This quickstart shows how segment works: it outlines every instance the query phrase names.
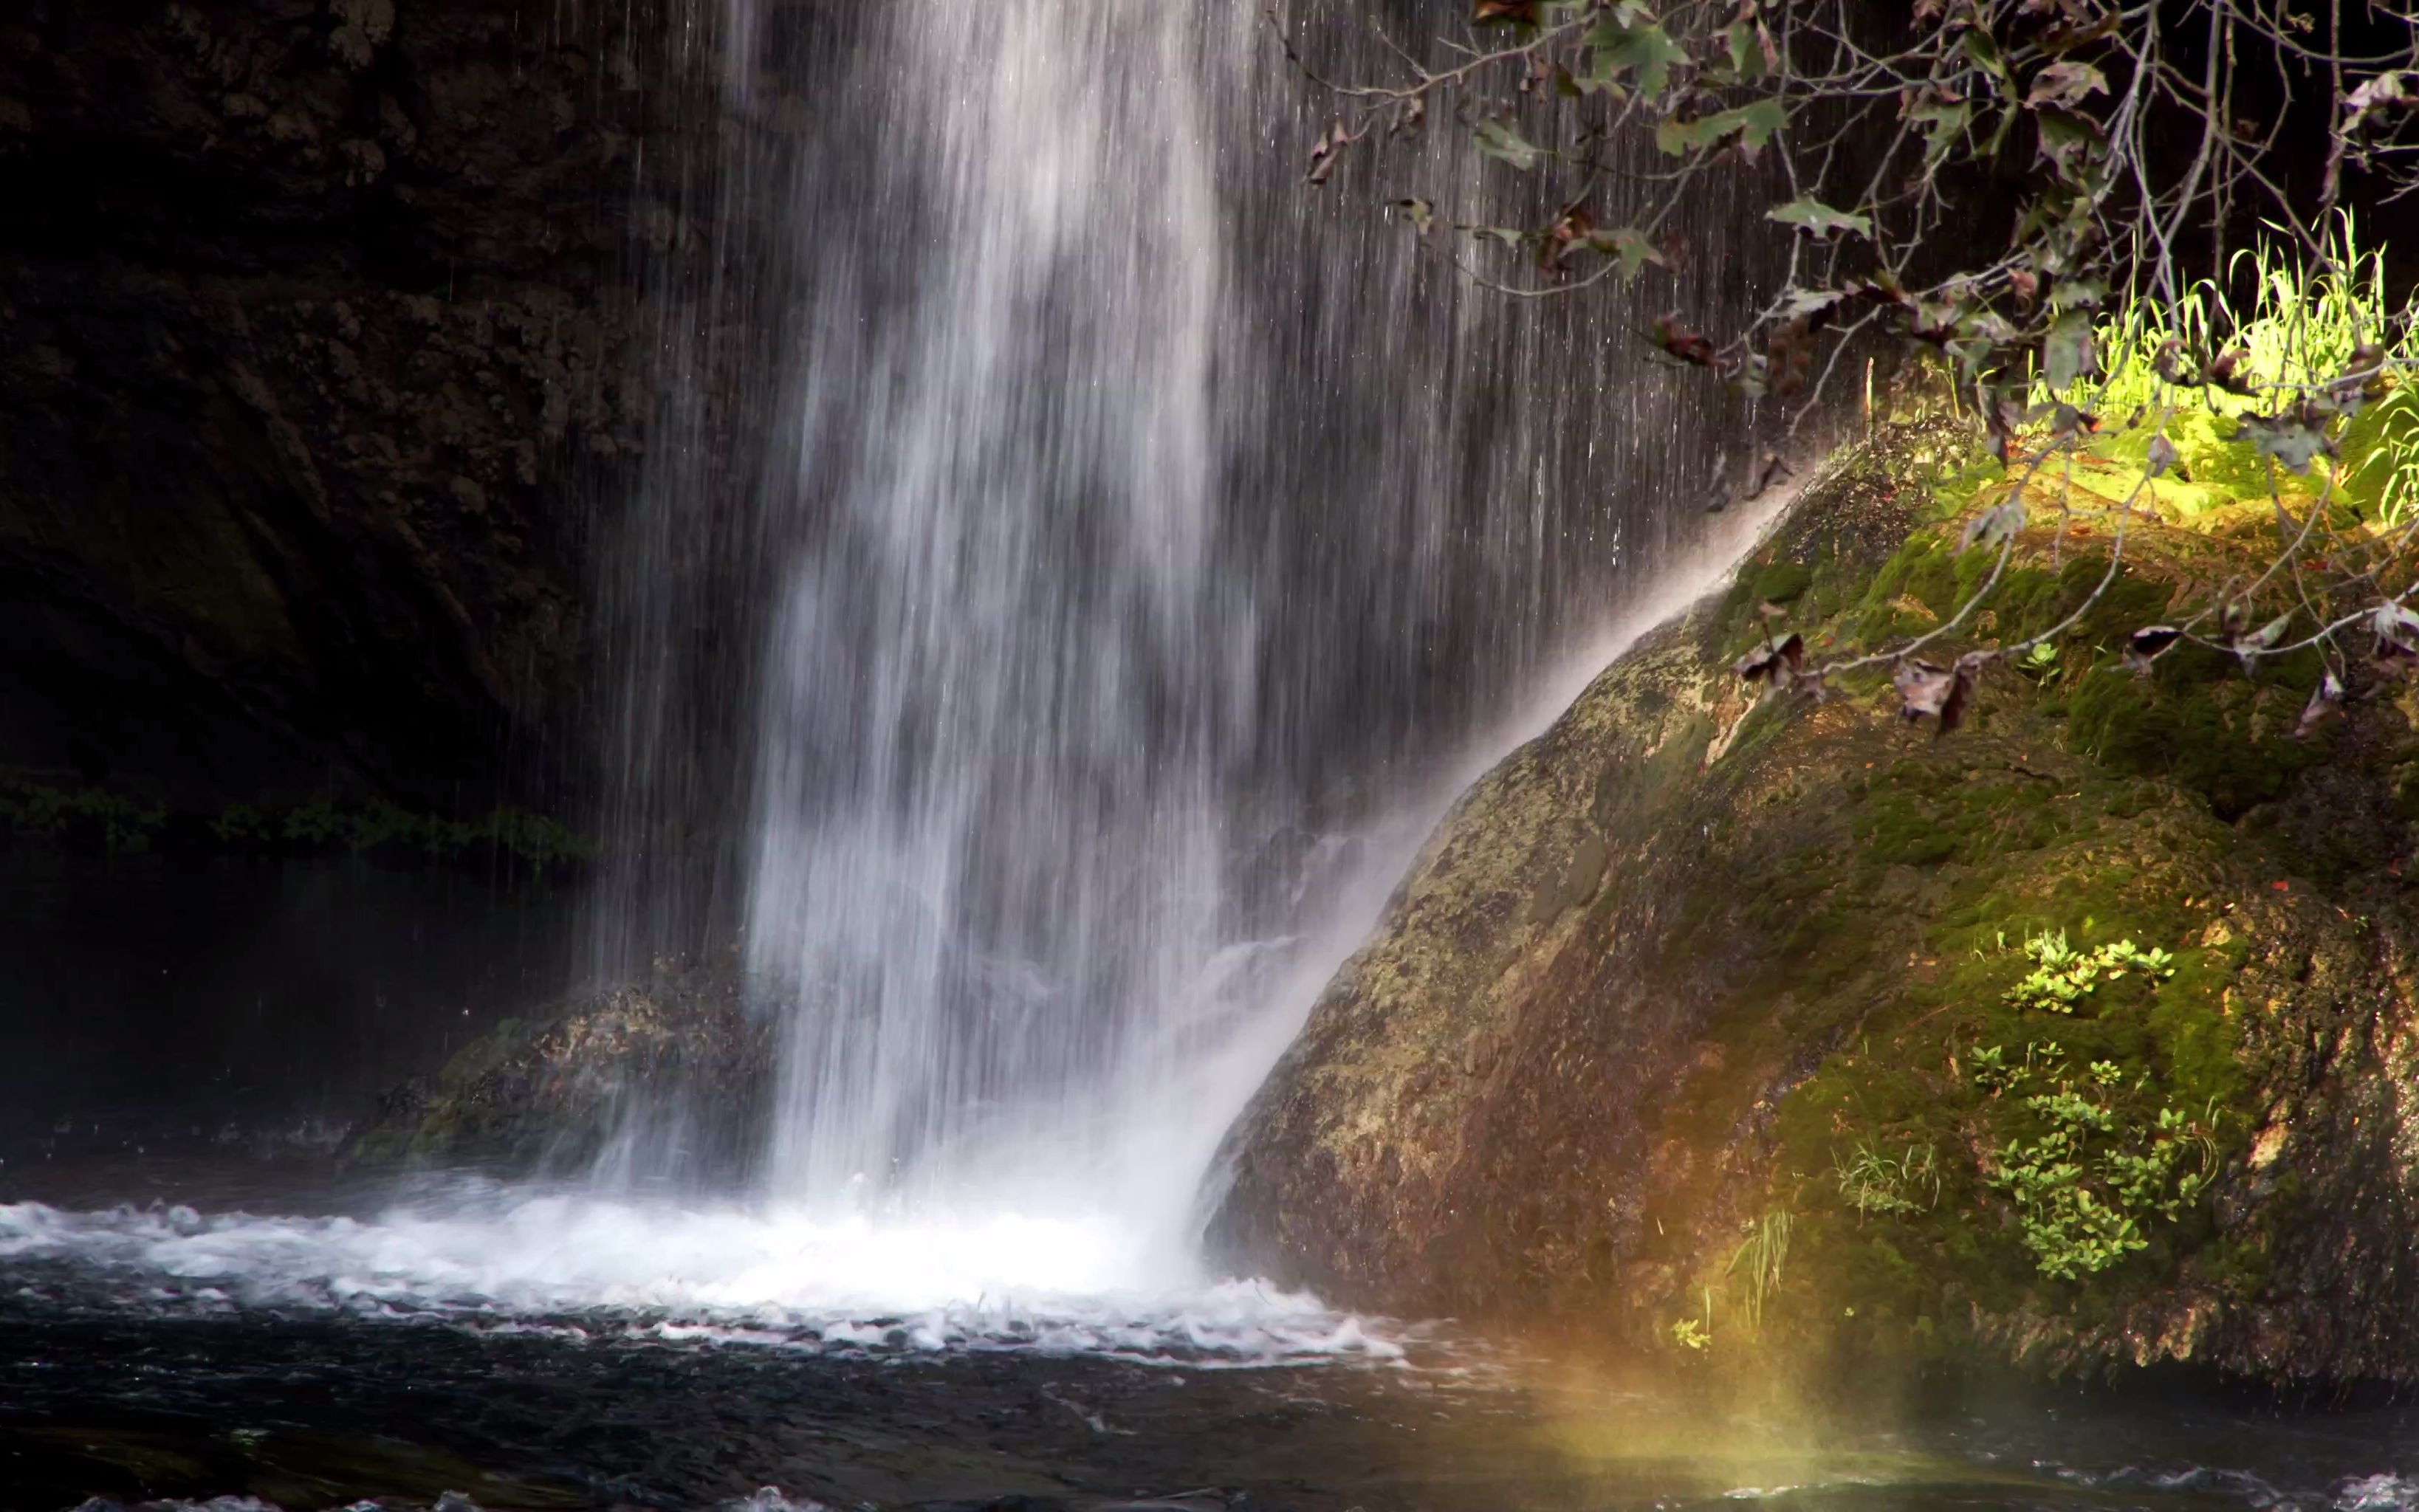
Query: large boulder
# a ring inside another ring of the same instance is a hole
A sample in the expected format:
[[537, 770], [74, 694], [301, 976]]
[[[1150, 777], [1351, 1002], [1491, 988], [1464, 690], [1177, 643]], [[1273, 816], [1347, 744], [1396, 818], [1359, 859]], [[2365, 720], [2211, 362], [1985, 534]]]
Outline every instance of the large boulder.
[[[2407, 871], [2419, 808], [2419, 694], [2363, 664], [2346, 668], [2353, 696], [2302, 733], [2300, 715], [2324, 671], [2315, 652], [2270, 661], [2247, 677], [2219, 652], [2184, 646], [2141, 677], [2119, 664], [2128, 635], [2273, 552], [2272, 504], [2203, 486], [2151, 486], [2104, 592], [2114, 502], [2141, 472], [2115, 443], [2077, 459], [2073, 514], [2038, 506], [1987, 609], [1926, 649], [1935, 659], [2050, 628], [2088, 604], [2038, 658], [1987, 671], [1961, 730], [1903, 720], [1885, 662], [1832, 678], [1820, 700], [1739, 677], [1737, 657], [1795, 630], [1818, 662], [1941, 627], [1991, 568], [1991, 550], [1960, 551], [1961, 522], [2007, 495], [1995, 466], [1934, 480], [1968, 442], [1934, 425], [1897, 430], [1811, 491], [1736, 583], [1629, 650], [1553, 726], [1474, 786], [1429, 841], [1376, 934], [1325, 990], [1302, 1035], [1228, 1136], [1211, 1240], [1231, 1262], [1357, 1306], [1578, 1327], [1708, 1368], [1998, 1353], [2057, 1365], [2177, 1359], [2264, 1378], [2419, 1378], [2418, 929]], [[2341, 517], [2346, 552], [2376, 532]]]
[[618, 1174], [636, 1180], [732, 1181], [745, 1178], [763, 1139], [775, 1070], [771, 1021], [748, 1010], [739, 974], [727, 965], [665, 961], [645, 980], [571, 998], [545, 1011], [506, 1021], [456, 1054], [436, 1073], [412, 1077], [385, 1093], [375, 1118], [347, 1149], [348, 1160], [371, 1165], [488, 1171], [508, 1176]]

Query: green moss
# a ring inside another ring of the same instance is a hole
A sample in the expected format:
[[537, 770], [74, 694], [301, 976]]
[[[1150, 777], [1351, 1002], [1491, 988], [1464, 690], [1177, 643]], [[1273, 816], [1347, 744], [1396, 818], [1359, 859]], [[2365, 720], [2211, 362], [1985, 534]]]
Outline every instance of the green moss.
[[169, 816], [165, 808], [97, 788], [64, 789], [39, 783], [0, 779], [0, 832], [27, 838], [93, 841], [113, 854], [150, 850], [167, 825]]
[[1947, 619], [1959, 606], [1964, 598], [1957, 566], [1958, 557], [1947, 541], [1937, 537], [1927, 537], [1911, 556], [1903, 593], [1923, 604], [1935, 617]]
[[[2189, 522], [2242, 499], [2266, 499], [2270, 485], [2267, 464], [2249, 441], [2237, 440], [2239, 425], [2233, 418], [2198, 406], [2184, 405], [2171, 414], [2165, 430], [2180, 459], [2171, 476], [2159, 481], [2157, 501], [2177, 517]], [[2123, 478], [2128, 488], [2147, 462], [2148, 449], [2156, 430], [2146, 424], [2115, 430], [2095, 439], [2088, 452], [2095, 457], [2123, 465], [2132, 475]], [[2310, 480], [2280, 473], [2277, 486], [2289, 493], [2310, 492]]]
[[[2016, 1057], [2055, 1041], [2066, 1082], [2098, 1064], [2115, 1153], [2165, 1151], [2170, 1200], [2241, 1149], [2257, 1120], [2255, 1067], [2226, 998], [2249, 963], [2240, 940], [2199, 943], [2210, 915], [2201, 872], [2239, 843], [2226, 822], [2280, 795], [2326, 748], [2283, 737], [2319, 670], [2288, 660], [2247, 679], [2227, 656], [2185, 648], [2145, 680], [2113, 665], [2132, 631], [2167, 619], [2179, 580], [2210, 581], [2233, 570], [2226, 542], [2143, 525], [2113, 579], [2105, 549], [2019, 550], [1963, 643], [2031, 638], [2085, 610], [2033, 675], [1989, 674], [1966, 730], [1948, 739], [1855, 722], [1820, 740], [1784, 708], [1761, 709], [1739, 727], [1705, 815], [1687, 820], [1723, 859], [1718, 891], [1674, 901], [1673, 956], [1751, 949], [1759, 967], [1715, 1029], [1718, 1069], [1690, 1078], [1665, 1129], [1687, 1149], [1720, 1149], [1774, 1066], [1822, 1051], [1772, 1111], [1771, 1201], [1795, 1216], [1799, 1285], [1770, 1315], [1773, 1339], [1856, 1339], [1898, 1359], [1943, 1358], [1964, 1347], [1972, 1317], [2048, 1317], [2075, 1331], [2101, 1326], [2183, 1273], [2246, 1298], [2261, 1274], [2256, 1245], [2214, 1249], [2211, 1213], [2195, 1200], [2136, 1212], [2138, 1246], [2098, 1272], [2045, 1275], [2041, 1245], [1993, 1153], [2034, 1146], [2054, 1130], [2026, 1097], [1977, 1085], [1967, 1070], [1979, 1050]], [[1936, 626], [1980, 589], [1997, 553], [1956, 550], [1954, 519], [1916, 530], [1869, 575], [1815, 573], [1793, 628], [1866, 649]], [[2020, 948], [2027, 933], [2050, 929], [2094, 949], [2124, 939], [2174, 953], [2173, 976], [2108, 978], [2071, 1014], [2020, 1006], [2010, 995], [2030, 967]], [[1841, 1193], [1839, 1171], [1857, 1155], [1917, 1150], [1937, 1165], [1936, 1201], [1889, 1217], [1859, 1212]], [[1807, 765], [1831, 759], [1823, 739], [1877, 757], [1813, 788], [1826, 811], [1795, 827], [1760, 817], [1805, 802]], [[1686, 1185], [1657, 1196], [1648, 1218], [1669, 1231], [1645, 1252], [1683, 1257], [1695, 1198]], [[1891, 705], [1877, 677], [1838, 690]], [[1679, 791], [1687, 775], [1674, 768], [1648, 791]]]
[[[2042, 1278], [2010, 1198], [1991, 1189], [1979, 1153], [2041, 1136], [2023, 1102], [1979, 1088], [1961, 1067], [1983, 1048], [2021, 1058], [2027, 1047], [2056, 1040], [2071, 1067], [2103, 1061], [2119, 1068], [2121, 1089], [2109, 1095], [2130, 1127], [2152, 1128], [2163, 1109], [2187, 1109], [2214, 1134], [2248, 1127], [2235, 1025], [2223, 1012], [2223, 989], [2236, 964], [2218, 950], [2180, 949], [2174, 979], [2107, 981], [2072, 1016], [2021, 1010], [2009, 997], [2027, 964], [2014, 946], [2029, 931], [2062, 927], [2091, 942], [2182, 943], [2187, 921], [2164, 871], [2138, 865], [2139, 841], [2112, 856], [2103, 808], [2072, 800], [2062, 805], [1998, 784], [1951, 782], [1907, 764], [1871, 788], [1854, 825], [1860, 868], [1925, 863], [1952, 872], [1934, 921], [1920, 930], [1914, 962], [1867, 961], [1840, 979], [1883, 994], [1861, 1012], [1855, 1050], [1832, 1056], [1781, 1105], [1780, 1165], [1800, 1174], [1795, 1200], [1837, 1220], [1810, 1231], [1806, 1263], [1823, 1272], [1825, 1298], [1863, 1309], [1872, 1326], [1942, 1311], [1956, 1292], [1995, 1310], [2046, 1304], [2064, 1313], [2111, 1306], [2157, 1276], [2180, 1235], [2160, 1232], [2149, 1253], [2075, 1283]], [[1941, 1152], [1939, 1200], [1926, 1211], [1887, 1220], [1886, 1238], [1852, 1224], [1834, 1174], [1857, 1150], [1910, 1149]], [[2011, 818], [2057, 810], [2057, 820], [2012, 846]], [[1887, 937], [1870, 914], [1834, 921], [1844, 936]], [[2191, 826], [2190, 815], [2173, 814], [2161, 823]]]
[[500, 856], [542, 869], [574, 867], [594, 859], [595, 844], [551, 817], [501, 807], [477, 819], [460, 820], [414, 812], [381, 799], [356, 808], [322, 800], [279, 809], [237, 801], [205, 815], [97, 788], [68, 789], [0, 774], [0, 836], [98, 848], [116, 853], [165, 849], [233, 854], [315, 854], [335, 852], [455, 864]]
[[1761, 601], [1782, 605], [1794, 603], [1805, 594], [1815, 579], [1811, 567], [1796, 562], [1781, 561], [1762, 568], [1755, 576], [1751, 584], [1752, 596]]
[[2268, 686], [2284, 695], [2262, 700], [2258, 686], [2227, 678], [2209, 663], [2222, 659], [2194, 647], [2163, 660], [2159, 676], [2149, 680], [2110, 665], [2096, 666], [2077, 683], [2071, 697], [2068, 745], [2114, 771], [2166, 778], [2202, 795], [2220, 817], [2231, 819], [2278, 795], [2293, 776], [2325, 754], [2324, 740], [2294, 740], [2280, 731], [2307, 695], [2307, 685], [2294, 686], [2310, 670], [2278, 666]]
[[1952, 471], [1944, 473], [1930, 486], [1936, 517], [1946, 519], [1966, 512], [1984, 490], [2005, 480], [2006, 471], [1995, 460], [1974, 456]]
[[[1962, 729], [1903, 722], [1884, 664], [1831, 677], [1821, 699], [1774, 696], [1749, 707], [1721, 661], [1769, 633], [1757, 604], [1797, 587], [1775, 630], [1802, 634], [1818, 657], [1941, 626], [2002, 561], [1996, 550], [1958, 551], [1959, 509], [2006, 496], [1996, 471], [1967, 474], [1967, 489], [1870, 513], [1884, 489], [1870, 468], [1809, 504], [1880, 521], [1860, 548], [1833, 526], [1795, 520], [1719, 602], [1607, 673], [1558, 734], [1507, 765], [1456, 823], [1447, 853], [1535, 833], [1514, 884], [1441, 861], [1402, 929], [1373, 947], [1366, 980], [1393, 981], [1476, 955], [1502, 971], [1425, 995], [1348, 982], [1364, 1120], [1303, 1145], [1388, 1174], [1425, 1165], [1458, 1205], [1444, 1285], [1515, 1294], [1568, 1260], [1593, 1306], [1650, 1317], [1656, 1347], [1713, 1291], [1708, 1360], [1935, 1360], [2026, 1338], [2081, 1339], [2065, 1360], [2116, 1359], [2175, 1303], [2266, 1304], [2260, 1224], [2185, 1199], [2184, 1175], [2227, 1168], [2233, 1205], [2245, 1152], [2275, 1099], [2279, 1065], [2337, 1023], [2352, 995], [2308, 965], [2319, 930], [2350, 960], [2355, 909], [2308, 908], [2296, 872], [2291, 938], [2264, 846], [2289, 830], [2320, 785], [2300, 780], [2335, 738], [2288, 739], [2317, 667], [2291, 657], [2247, 677], [2230, 657], [2185, 645], [2136, 678], [2117, 660], [2135, 628], [2180, 618], [2216, 583], [2257, 576], [2264, 540], [2245, 516], [2195, 518], [2169, 495], [2132, 531], [2117, 573], [2095, 500], [2124, 492], [2121, 467], [2077, 468], [2075, 516], [2037, 509], [1985, 604], [1922, 652], [1943, 663], [2065, 625], [2039, 664], [1986, 663]], [[2061, 1271], [2039, 1231], [2056, 1204], [2007, 1179], [2059, 1125], [2031, 1096], [2089, 1096], [2095, 1195], [2111, 1195], [2112, 1157], [2173, 1159], [2131, 1213], [2138, 1239]], [[1432, 1133], [1498, 1117], [1528, 1133], [1603, 1112], [1601, 1064], [1637, 1053], [1657, 1069], [1642, 1089], [1611, 1073], [1619, 1128], [1579, 1134], [1573, 1159], [1533, 1167], [1548, 1201], [1516, 1181], [1461, 1185], [1471, 1149]], [[2026, 935], [2056, 930], [2092, 952], [2127, 941], [2173, 954], [2173, 975], [2129, 967], [2067, 1005], [2025, 993]], [[1779, 1213], [1792, 1226], [1787, 1277], [1750, 1324], [1737, 1297], [1739, 1236]], [[1897, 1163], [1928, 1172], [1918, 1196], [1877, 1207], [1842, 1172]], [[2025, 1090], [1977, 1074], [1980, 1064], [2026, 1057], [2056, 1068]], [[2342, 716], [2349, 750], [2396, 715], [2367, 699]], [[1291, 1106], [1324, 1108], [1346, 1095], [1341, 1075]], [[1442, 1068], [1404, 1095], [1403, 1065]], [[1587, 801], [1588, 837], [1561, 822]], [[1621, 1175], [1590, 1187], [1591, 1159]]]

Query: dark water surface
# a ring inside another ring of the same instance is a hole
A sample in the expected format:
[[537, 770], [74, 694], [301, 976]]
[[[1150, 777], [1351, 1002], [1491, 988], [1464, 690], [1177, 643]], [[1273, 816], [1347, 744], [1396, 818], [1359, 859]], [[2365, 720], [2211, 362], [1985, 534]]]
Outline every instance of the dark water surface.
[[[1392, 1510], [1711, 1508], [1750, 1502], [1797, 1508], [2300, 1508], [2359, 1512], [2419, 1505], [2419, 1411], [2298, 1412], [2188, 1397], [2151, 1401], [2039, 1392], [1958, 1407], [1896, 1431], [1827, 1431], [1718, 1417], [1436, 1330], [1368, 1324], [1396, 1350], [1272, 1355], [1169, 1330], [1112, 1353], [1062, 1351], [1033, 1330], [917, 1342], [915, 1319], [869, 1318], [865, 1328], [688, 1328], [676, 1313], [619, 1298], [579, 1306], [362, 1300], [341, 1277], [274, 1289], [179, 1261], [135, 1273], [104, 1253], [10, 1244], [33, 1208], [0, 1206], [0, 1509], [69, 1509], [96, 1495], [126, 1504], [247, 1497], [294, 1512], [377, 1500], [388, 1508], [432, 1507], [452, 1492], [485, 1509], [653, 1507], [1099, 1509], [1118, 1506]], [[151, 1165], [148, 1179], [200, 1197], [196, 1172]], [[211, 1198], [268, 1196], [255, 1170]], [[191, 1211], [175, 1211], [162, 1231], [209, 1227]], [[364, 1212], [393, 1194], [356, 1193]]]
[[502, 1017], [560, 995], [569, 975], [570, 894], [454, 870], [393, 868], [351, 858], [267, 859], [162, 855], [99, 856], [41, 846], [0, 844], [0, 1176], [52, 1162], [240, 1147], [252, 1151], [330, 1147], [403, 1073], [430, 1067]]
[[443, 1326], [300, 1319], [177, 1320], [63, 1312], [20, 1297], [0, 1305], [0, 1506], [65, 1509], [94, 1494], [121, 1499], [249, 1495], [290, 1508], [343, 1505], [369, 1496], [415, 1506], [458, 1491], [485, 1508], [724, 1507], [766, 1486], [838, 1507], [1105, 1507], [1141, 1497], [1206, 1507], [1461, 1509], [1710, 1506], [1746, 1501], [1824, 1508], [2408, 1507], [2413, 1486], [2386, 1466], [2411, 1467], [2411, 1418], [2397, 1411], [2315, 1420], [2182, 1411], [2033, 1408], [1848, 1444], [1764, 1443], [1752, 1425], [1687, 1424], [1638, 1398], [1568, 1396], [1422, 1369], [1338, 1365], [1234, 1371], [994, 1351], [893, 1360], [801, 1356], [773, 1348], [601, 1343]]

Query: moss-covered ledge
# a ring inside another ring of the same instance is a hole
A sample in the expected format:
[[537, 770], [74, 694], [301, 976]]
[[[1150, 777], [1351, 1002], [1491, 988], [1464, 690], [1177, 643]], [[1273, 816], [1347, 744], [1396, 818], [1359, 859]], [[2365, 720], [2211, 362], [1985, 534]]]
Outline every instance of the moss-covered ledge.
[[159, 851], [208, 855], [300, 856], [352, 855], [392, 863], [469, 866], [515, 865], [541, 874], [562, 874], [583, 869], [596, 858], [596, 843], [554, 817], [506, 806], [470, 816], [448, 816], [413, 810], [388, 801], [227, 802], [208, 810], [175, 806], [155, 796], [98, 785], [62, 783], [36, 775], [0, 771], [0, 843], [39, 844], [122, 855]]
[[[2186, 648], [2142, 678], [2120, 664], [2127, 636], [2273, 554], [2274, 507], [2226, 491], [2233, 444], [2206, 437], [2189, 484], [2147, 488], [2114, 583], [2046, 653], [1987, 670], [1967, 726], [1948, 737], [1901, 720], [1885, 665], [1834, 680], [1820, 702], [1743, 683], [1730, 665], [1768, 635], [1773, 602], [1818, 660], [1891, 645], [1942, 623], [1990, 570], [1990, 552], [1959, 550], [1962, 525], [2009, 486], [1953, 424], [1893, 426], [1802, 501], [1734, 587], [1644, 640], [1602, 675], [1561, 722], [1479, 783], [1433, 838], [1377, 935], [1338, 977], [1227, 1143], [1233, 1180], [1211, 1230], [1232, 1259], [1364, 1305], [1589, 1329], [1673, 1368], [1766, 1382], [1849, 1366], [2003, 1358], [2057, 1369], [2179, 1360], [2264, 1379], [2419, 1379], [2419, 1110], [2412, 1109], [2419, 933], [2406, 871], [2419, 810], [2419, 694], [2360, 669], [2343, 710], [2296, 736], [2318, 658], [2273, 657], [2248, 676], [2229, 657]], [[1939, 650], [2014, 643], [2070, 616], [2106, 574], [2116, 519], [2105, 508], [2141, 478], [2116, 438], [2037, 478], [2033, 517], [1989, 606]]]

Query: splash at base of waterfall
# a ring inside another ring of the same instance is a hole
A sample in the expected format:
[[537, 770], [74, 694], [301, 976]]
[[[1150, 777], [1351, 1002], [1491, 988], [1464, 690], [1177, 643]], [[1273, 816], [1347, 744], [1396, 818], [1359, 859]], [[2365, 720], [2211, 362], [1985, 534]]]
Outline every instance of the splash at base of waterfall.
[[1406, 1332], [1324, 1308], [1313, 1296], [1208, 1276], [1107, 1214], [1040, 1219], [1006, 1213], [928, 1221], [824, 1214], [778, 1207], [654, 1205], [486, 1185], [457, 1185], [366, 1217], [206, 1214], [181, 1205], [73, 1212], [33, 1202], [0, 1206], [0, 1257], [18, 1291], [69, 1307], [180, 1317], [333, 1314], [369, 1320], [449, 1323], [483, 1332], [557, 1332], [568, 1336], [724, 1342], [857, 1355], [1007, 1350], [1212, 1367], [1350, 1359], [1384, 1364], [1404, 1358]]
[[[0, 1510], [36, 1512], [125, 1505], [147, 1512], [638, 1506], [741, 1512], [847, 1507], [905, 1512], [1235, 1512], [1420, 1506], [1425, 1512], [1532, 1512], [1572, 1507], [1897, 1512], [1952, 1504], [1983, 1512], [2408, 1511], [2419, 1503], [2409, 1404], [2324, 1413], [2183, 1392], [2128, 1399], [2059, 1388], [1931, 1393], [1910, 1421], [1861, 1425], [1759, 1410], [1741, 1417], [1684, 1388], [1665, 1393], [1569, 1363], [1374, 1327], [1246, 1286], [1135, 1284], [1154, 1262], [1110, 1222], [897, 1224], [879, 1233], [792, 1212], [639, 1207], [530, 1191], [470, 1187], [369, 1219], [207, 1216], [169, 1207], [78, 1213], [26, 1203], [0, 1211]], [[1103, 1289], [1071, 1304], [1051, 1290], [1082, 1282]]]

